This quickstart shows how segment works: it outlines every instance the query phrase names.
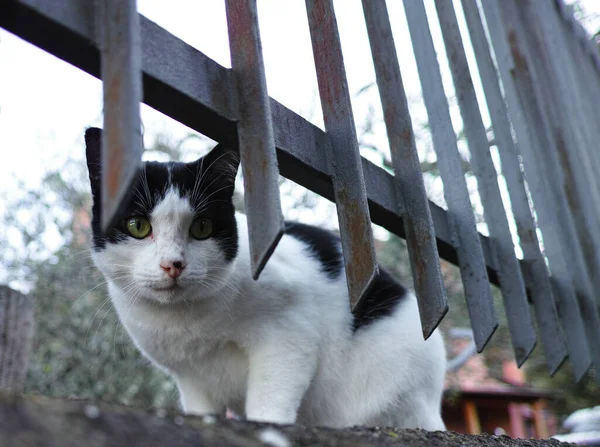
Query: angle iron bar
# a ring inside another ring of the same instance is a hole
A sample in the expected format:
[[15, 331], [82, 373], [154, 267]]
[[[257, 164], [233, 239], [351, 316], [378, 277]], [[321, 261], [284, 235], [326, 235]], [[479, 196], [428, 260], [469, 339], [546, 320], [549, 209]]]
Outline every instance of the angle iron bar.
[[554, 0], [554, 4], [558, 10], [562, 20], [565, 26], [569, 27], [572, 39], [592, 60], [598, 75], [600, 75], [600, 50], [594, 40], [589, 37], [587, 32], [579, 20], [576, 19], [574, 15], [574, 8], [572, 4], [566, 4], [564, 0]]
[[421, 0], [405, 0], [403, 2], [422, 88], [422, 92], [432, 132], [434, 147], [438, 157], [438, 163], [444, 186], [444, 193], [448, 207], [448, 214], [456, 239], [456, 249], [470, 317], [477, 349], [481, 351], [489, 340], [498, 325], [487, 275], [483, 253], [480, 243], [473, 212], [465, 180], [455, 134], [452, 126], [448, 104], [444, 91], [440, 72], [424, 5]]
[[[573, 87], [577, 87], [580, 92], [580, 99], [583, 104], [581, 116], [586, 126], [588, 133], [588, 143], [586, 154], [591, 160], [590, 166], [593, 172], [600, 172], [600, 155], [596, 149], [598, 140], [600, 139], [600, 128], [597, 124], [596, 115], [596, 110], [597, 106], [600, 102], [600, 73], [594, 59], [594, 54], [590, 52], [587, 45], [583, 45], [578, 39], [574, 37], [572, 29], [573, 23], [564, 19], [560, 14], [563, 12], [558, 8], [554, 13], [559, 16], [559, 26], [557, 26], [556, 33], [561, 35], [564, 42], [567, 46], [567, 51], [574, 59], [574, 65], [579, 68], [573, 72], [577, 79]], [[600, 214], [600, 207], [594, 207], [597, 214]], [[594, 176], [596, 183], [600, 183], [600, 180]], [[589, 43], [592, 41], [587, 38], [585, 43]], [[600, 296], [596, 297], [600, 300]], [[595, 42], [592, 45], [596, 46]]]
[[525, 286], [518, 261], [515, 256], [514, 246], [499, 187], [497, 173], [492, 160], [486, 132], [470, 72], [452, 0], [436, 0], [435, 4], [462, 118], [464, 130], [471, 156], [471, 166], [475, 174], [484, 210], [484, 215], [491, 236], [496, 242], [496, 252], [500, 285], [515, 357], [519, 368], [536, 346], [536, 336], [527, 299]]
[[139, 19], [136, 6], [136, 0], [108, 0], [97, 2], [98, 12], [97, 23], [101, 45], [102, 63], [104, 136], [102, 140], [102, 151], [101, 222], [103, 231], [107, 231], [116, 225], [123, 217], [119, 211], [130, 198], [141, 171], [143, 146], [141, 133], [140, 104], [142, 93], [141, 49]]
[[513, 139], [505, 102], [500, 89], [500, 82], [490, 53], [490, 49], [476, 0], [462, 0], [462, 5], [474, 52], [493, 128], [494, 138], [501, 159], [502, 173], [505, 178], [511, 201], [511, 205], [524, 258], [523, 278], [530, 291], [535, 312], [537, 325], [541, 338], [549, 374], [554, 374], [563, 363], [567, 354], [553, 296], [547, 268], [541, 253], [533, 216], [531, 212], [519, 163], [519, 149]]
[[402, 80], [386, 4], [384, 0], [363, 0], [363, 9], [373, 57], [378, 88], [382, 105], [395, 175], [395, 181], [398, 200], [402, 202], [404, 211], [403, 215], [404, 227], [414, 283], [417, 294], [422, 327], [425, 338], [429, 337], [448, 310], [448, 304], [439, 263], [439, 258], [431, 215], [420, 166], [407, 99]]
[[307, 13], [325, 127], [330, 141], [330, 151], [327, 155], [331, 170], [341, 236], [351, 307], [354, 310], [369, 289], [372, 282], [378, 274], [378, 267], [376, 259], [370, 218], [354, 120], [335, 14], [332, 0], [306, 0]]
[[570, 51], [560, 32], [561, 21], [556, 9], [543, 0], [528, 0], [519, 4], [519, 8], [528, 18], [528, 25], [536, 37], [536, 58], [543, 70], [539, 71], [546, 81], [542, 87], [546, 92], [546, 99], [556, 128], [560, 127], [564, 136], [563, 144], [557, 143], [562, 171], [565, 178], [567, 201], [575, 222], [577, 234], [594, 290], [600, 290], [600, 275], [595, 274], [600, 268], [600, 214], [600, 186], [588, 153], [596, 150], [598, 140], [594, 138], [592, 127], [597, 130], [597, 122], [592, 126], [589, 117], [585, 113], [585, 105], [590, 94], [582, 89], [579, 80], [584, 67], [573, 68], [576, 61], [574, 53]]
[[[231, 70], [225, 68], [146, 18], [140, 15], [142, 37], [143, 99], [145, 103], [189, 127], [222, 143], [237, 147], [238, 142], [236, 125], [237, 113]], [[99, 45], [94, 26], [94, 3], [81, 0], [59, 0], [41, 3], [36, 0], [20, 0], [0, 3], [0, 26], [97, 78], [100, 78]], [[276, 147], [281, 174], [332, 201], [334, 197], [329, 166], [325, 156], [329, 142], [328, 134], [271, 98]], [[393, 176], [362, 157], [362, 164], [368, 196], [369, 209], [373, 222], [404, 238], [404, 229], [399, 204], [395, 197]], [[440, 256], [453, 264], [458, 263], [445, 210], [429, 201]], [[490, 281], [497, 285], [496, 263], [493, 254], [493, 241], [480, 234]]]
[[[506, 97], [507, 105], [525, 166], [527, 183], [534, 202], [539, 226], [543, 234], [544, 250], [549, 261], [552, 274], [553, 294], [556, 300], [558, 313], [565, 335], [567, 347], [576, 380], [580, 380], [588, 369], [591, 363], [588, 344], [583, 327], [583, 322], [572, 281], [563, 251], [560, 230], [554, 211], [548, 188], [545, 183], [546, 176], [545, 165], [539, 164], [534, 151], [534, 145], [539, 145], [539, 122], [534, 115], [536, 111], [532, 109], [533, 104], [528, 96], [532, 87], [523, 78], [527, 74], [518, 70], [509, 43], [514, 38], [514, 34], [506, 30], [500, 14], [500, 2], [496, 0], [485, 0], [482, 5]], [[516, 53], [518, 63], [522, 63], [522, 56]]]
[[[514, 48], [523, 53], [523, 64], [527, 69], [532, 80], [530, 92], [539, 103], [540, 120], [542, 131], [539, 136], [543, 139], [543, 151], [537, 152], [540, 162], [547, 165], [547, 169], [554, 181], [549, 184], [554, 195], [558, 218], [561, 223], [564, 246], [570, 251], [569, 262], [570, 273], [581, 292], [577, 294], [593, 365], [600, 371], [600, 319], [594, 298], [594, 291], [600, 289], [600, 279], [597, 274], [600, 262], [592, 248], [598, 226], [593, 221], [593, 217], [586, 213], [587, 203], [587, 188], [577, 180], [585, 175], [577, 162], [576, 149], [579, 142], [573, 135], [570, 122], [578, 117], [575, 113], [571, 115], [565, 114], [565, 101], [560, 101], [561, 89], [560, 81], [553, 76], [557, 71], [562, 72], [565, 68], [559, 66], [554, 68], [549, 60], [559, 55], [544, 47], [548, 43], [542, 41], [535, 31], [536, 17], [544, 12], [529, 9], [530, 2], [510, 1], [503, 3], [505, 17], [517, 18], [511, 22], [515, 32]], [[597, 379], [600, 384], [600, 375]]]
[[244, 186], [244, 197], [248, 220], [248, 231], [252, 276], [256, 280], [276, 247], [284, 232], [285, 226], [280, 201], [278, 178], [279, 172], [276, 154], [269, 95], [268, 97], [258, 20], [256, 0], [226, 0], [226, 8], [233, 77], [237, 90], [238, 120], [237, 127]]
[[[596, 142], [600, 140], [600, 129], [595, 118], [596, 114], [597, 104], [600, 104], [600, 76], [594, 62], [590, 58], [588, 54], [574, 41], [569, 42], [570, 49], [576, 59], [576, 63], [581, 69], [578, 74], [582, 77], [579, 81], [581, 89], [586, 92], [585, 99], [586, 108], [584, 114], [589, 125], [592, 135], [592, 141]], [[597, 149], [597, 144], [588, 147], [588, 154], [593, 164], [593, 168], [595, 172], [600, 172], [600, 153]], [[600, 209], [596, 210], [600, 215]], [[600, 179], [596, 179], [599, 184]]]
[[[142, 38], [143, 102], [189, 127], [220, 142], [237, 148], [237, 107], [231, 70], [225, 68], [148, 19], [139, 16]], [[0, 26], [29, 42], [95, 77], [100, 79], [100, 44], [95, 25], [96, 14], [95, 3], [84, 0], [56, 0], [52, 2], [37, 0], [7, 0], [0, 3]], [[330, 167], [325, 156], [329, 139], [327, 134], [271, 98], [275, 138], [281, 174], [330, 200], [334, 199]], [[373, 222], [404, 238], [403, 220], [398, 210], [393, 176], [362, 157], [361, 161], [367, 189], [369, 208]], [[459, 264], [447, 211], [429, 201], [440, 256], [451, 263]], [[498, 285], [494, 255], [494, 242], [479, 233], [490, 281]]]

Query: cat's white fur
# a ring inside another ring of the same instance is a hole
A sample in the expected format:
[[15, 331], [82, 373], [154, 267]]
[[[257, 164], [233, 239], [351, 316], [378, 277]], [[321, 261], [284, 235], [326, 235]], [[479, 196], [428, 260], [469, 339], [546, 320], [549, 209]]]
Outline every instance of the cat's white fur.
[[[340, 427], [360, 424], [445, 429], [439, 412], [446, 362], [443, 341], [437, 331], [425, 342], [422, 337], [417, 304], [414, 295], [400, 302], [393, 314], [352, 332], [345, 275], [334, 281], [327, 277], [303, 243], [285, 234], [257, 282], [253, 280], [250, 273], [246, 216], [236, 214], [240, 249], [235, 260], [227, 264], [215, 240], [195, 241], [187, 237], [194, 212], [188, 202], [172, 189], [151, 214], [152, 237], [106, 245], [105, 249], [94, 254], [94, 261], [108, 280], [109, 292], [122, 322], [140, 350], [158, 366], [170, 374], [177, 381], [184, 410], [188, 413], [203, 414], [223, 411], [226, 406], [252, 420]], [[183, 257], [187, 265], [173, 290], [172, 280], [159, 266], [161, 261], [177, 260]]]

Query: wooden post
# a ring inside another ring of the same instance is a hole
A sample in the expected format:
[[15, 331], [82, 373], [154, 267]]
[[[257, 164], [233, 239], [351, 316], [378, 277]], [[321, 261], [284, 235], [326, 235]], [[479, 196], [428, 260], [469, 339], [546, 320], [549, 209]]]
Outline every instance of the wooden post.
[[473, 401], [468, 400], [464, 402], [463, 407], [467, 428], [468, 434], [481, 434], [481, 425], [480, 423], [476, 405]]
[[0, 392], [21, 393], [23, 390], [27, 369], [28, 360], [31, 348], [34, 326], [34, 319], [32, 299], [28, 296], [24, 295], [5, 286], [0, 285]]
[[508, 408], [509, 417], [511, 430], [510, 435], [511, 437], [525, 439], [526, 437], [525, 425], [523, 420], [523, 416], [521, 412], [521, 408], [520, 404], [516, 403], [509, 403]]
[[533, 404], [534, 416], [534, 422], [536, 430], [536, 437], [541, 439], [545, 439], [549, 438], [549, 432], [544, 412], [545, 404], [544, 399], [539, 399]]

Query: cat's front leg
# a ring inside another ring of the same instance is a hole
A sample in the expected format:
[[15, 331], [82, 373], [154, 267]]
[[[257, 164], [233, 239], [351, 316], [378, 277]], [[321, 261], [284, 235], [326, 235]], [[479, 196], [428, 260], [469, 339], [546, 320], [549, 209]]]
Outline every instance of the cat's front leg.
[[213, 403], [198, 379], [192, 375], [181, 375], [176, 377], [176, 383], [177, 383], [180, 395], [180, 400], [185, 414], [198, 415], [215, 414], [217, 411]]
[[317, 359], [317, 352], [316, 345], [307, 340], [290, 341], [280, 338], [249, 351], [249, 369], [246, 405], [246, 417], [250, 420], [290, 424], [295, 422], [300, 403], [309, 386], [316, 369]]

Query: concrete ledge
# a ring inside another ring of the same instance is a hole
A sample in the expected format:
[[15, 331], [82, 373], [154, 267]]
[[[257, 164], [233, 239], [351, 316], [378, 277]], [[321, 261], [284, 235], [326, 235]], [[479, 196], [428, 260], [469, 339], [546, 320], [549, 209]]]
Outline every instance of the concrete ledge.
[[37, 446], [52, 447], [143, 446], [147, 447], [170, 446], [267, 446], [278, 447], [305, 446], [384, 446], [390, 445], [423, 447], [436, 446], [568, 446], [553, 439], [549, 441], [531, 440], [514, 440], [506, 436], [471, 436], [448, 432], [428, 432], [421, 430], [401, 430], [382, 428], [356, 428], [340, 430], [309, 428], [301, 426], [280, 426], [227, 420], [210, 416], [202, 417], [184, 417], [178, 414], [146, 412], [140, 410], [95, 402], [59, 399], [50, 399], [37, 396], [16, 396], [0, 395], [0, 447], [30, 447]]

